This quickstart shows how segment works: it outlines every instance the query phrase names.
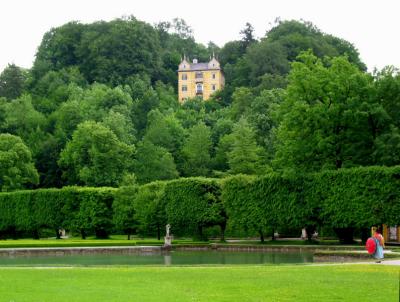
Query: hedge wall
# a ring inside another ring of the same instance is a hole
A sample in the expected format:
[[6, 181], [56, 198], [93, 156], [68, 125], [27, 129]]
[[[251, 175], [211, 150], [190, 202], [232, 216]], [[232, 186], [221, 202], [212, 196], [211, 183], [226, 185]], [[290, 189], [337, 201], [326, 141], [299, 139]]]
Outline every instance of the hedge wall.
[[160, 240], [165, 231], [165, 226], [167, 223], [165, 208], [164, 191], [167, 182], [157, 181], [159, 182], [154, 182], [140, 186], [137, 193], [134, 198], [133, 203], [135, 211], [135, 220], [138, 226], [137, 231], [141, 236], [157, 236], [157, 239]]
[[171, 230], [176, 234], [185, 235], [193, 235], [200, 238], [203, 238], [203, 228], [216, 225], [220, 226], [222, 237], [224, 233], [226, 224], [227, 217], [221, 199], [221, 188], [218, 180], [214, 179], [198, 178], [181, 178], [183, 179], [174, 180], [166, 183], [164, 194], [164, 199], [166, 207], [166, 215], [168, 223], [172, 226]]
[[261, 233], [266, 229], [274, 229], [287, 226], [296, 227], [307, 227], [310, 234], [318, 226], [331, 227], [340, 233], [341, 229], [351, 230], [355, 228], [361, 229], [380, 224], [396, 225], [400, 224], [400, 167], [369, 167], [363, 168], [344, 169], [305, 175], [286, 176], [277, 174], [270, 174], [262, 177], [236, 176], [224, 180], [222, 187], [222, 198], [229, 217], [229, 222], [238, 227], [253, 228]]
[[112, 216], [111, 208], [114, 194], [117, 189], [109, 188], [89, 188], [68, 187], [61, 189], [44, 189], [28, 191], [20, 191], [0, 194], [0, 234], [7, 236], [17, 236], [18, 233], [31, 233], [34, 238], [38, 238], [40, 230], [47, 229], [52, 229], [57, 237], [58, 235], [58, 229], [63, 228], [79, 232], [84, 236], [88, 232], [93, 232], [99, 237], [105, 237], [110, 230]]
[[114, 188], [90, 188], [68, 187], [61, 189], [46, 189], [0, 193], [0, 236], [13, 237], [30, 234], [36, 239], [42, 230], [52, 230], [56, 235], [61, 227], [81, 234], [83, 238], [88, 234], [94, 234], [98, 237], [105, 237], [112, 231], [129, 233], [136, 232], [145, 236], [149, 235], [161, 238], [165, 232], [165, 224], [170, 223], [173, 234], [203, 237], [204, 227], [219, 226], [223, 235], [227, 222], [232, 229], [258, 232], [262, 238], [268, 233], [288, 227], [298, 229], [306, 227], [311, 235], [316, 227], [332, 228], [342, 239], [344, 232], [351, 235], [354, 229], [367, 229], [371, 226], [381, 224], [400, 225], [400, 167], [387, 168], [383, 167], [364, 168], [344, 169], [305, 175], [295, 175], [289, 176], [273, 173], [260, 177], [240, 175], [221, 180], [202, 178], [183, 178], [171, 181], [155, 182], [141, 186]]

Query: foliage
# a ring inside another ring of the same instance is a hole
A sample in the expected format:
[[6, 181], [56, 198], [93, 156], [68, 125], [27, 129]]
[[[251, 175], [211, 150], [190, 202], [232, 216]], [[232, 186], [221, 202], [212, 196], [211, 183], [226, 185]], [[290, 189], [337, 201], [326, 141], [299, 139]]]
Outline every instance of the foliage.
[[329, 60], [329, 66], [325, 67], [322, 61], [308, 52], [299, 56], [300, 62], [293, 63], [285, 100], [280, 107], [279, 118], [281, 122], [277, 131], [277, 139], [275, 163], [277, 167], [307, 171], [318, 171], [322, 169], [338, 169], [342, 167], [348, 167], [371, 164], [369, 156], [373, 151], [373, 138], [369, 131], [368, 123], [369, 103], [372, 80], [370, 76], [362, 72], [345, 58], [341, 57]]
[[236, 174], [242, 173], [245, 174], [254, 174], [260, 171], [262, 167], [261, 156], [262, 149], [257, 145], [255, 138], [253, 129], [249, 126], [247, 121], [243, 118], [234, 126], [231, 136], [232, 136], [232, 143], [231, 150], [227, 154], [230, 170], [231, 173]]
[[123, 231], [124, 233], [128, 235], [128, 240], [130, 240], [130, 235], [133, 234], [136, 228], [137, 224], [134, 217], [135, 215], [135, 210], [133, 200], [138, 191], [138, 186], [124, 186], [119, 188], [119, 189], [115, 194], [114, 200], [112, 204], [113, 213], [112, 217], [115, 230]]
[[117, 186], [120, 181], [122, 181], [122, 177], [131, 170], [133, 160], [134, 146], [126, 144], [118, 140], [115, 134], [108, 128], [94, 122], [89, 121], [80, 124], [72, 136], [72, 140], [67, 143], [66, 147], [61, 153], [59, 164], [64, 169], [66, 178], [73, 183], [79, 182], [91, 186]]
[[178, 172], [173, 158], [171, 154], [164, 148], [156, 145], [146, 140], [139, 143], [137, 148], [136, 157], [134, 165], [134, 169], [136, 173], [137, 177], [139, 183], [147, 183], [152, 181], [173, 179], [178, 177]]
[[41, 230], [50, 229], [59, 237], [59, 229], [63, 228], [73, 231], [79, 232], [84, 236], [90, 232], [94, 232], [99, 237], [105, 237], [111, 230], [112, 213], [111, 210], [112, 202], [115, 190], [108, 188], [86, 188], [66, 187], [62, 189], [46, 189], [27, 191], [21, 191], [0, 194], [0, 205], [1, 209], [0, 218], [0, 233], [16, 236], [17, 232], [23, 234], [30, 233], [34, 238], [38, 238]]
[[192, 127], [189, 131], [189, 135], [184, 144], [182, 150], [182, 154], [184, 158], [183, 168], [185, 175], [190, 176], [208, 176], [210, 172], [211, 164], [211, 158], [210, 154], [211, 148], [211, 133], [210, 128], [203, 123], [199, 123], [198, 125]]
[[220, 186], [217, 180], [200, 178], [184, 178], [172, 181], [167, 183], [165, 189], [164, 198], [166, 205], [166, 215], [168, 223], [172, 225], [172, 234], [188, 234], [197, 236], [203, 239], [203, 228], [210, 226], [217, 225], [221, 226], [222, 238], [225, 230], [226, 220], [226, 215], [220, 198], [221, 192]]
[[1, 72], [0, 77], [0, 97], [4, 97], [9, 100], [17, 99], [22, 94], [25, 89], [27, 77], [27, 72], [14, 64], [8, 64], [8, 66]]
[[9, 134], [0, 134], [0, 191], [9, 191], [22, 188], [28, 184], [37, 184], [39, 179], [37, 171], [32, 160], [31, 152], [21, 139], [20, 137]]
[[163, 229], [167, 223], [165, 209], [164, 191], [166, 182], [153, 182], [139, 187], [137, 194], [133, 197], [135, 202], [133, 202], [135, 213], [135, 219], [138, 224], [138, 234], [145, 236], [152, 236], [156, 235], [159, 241], [161, 238]]

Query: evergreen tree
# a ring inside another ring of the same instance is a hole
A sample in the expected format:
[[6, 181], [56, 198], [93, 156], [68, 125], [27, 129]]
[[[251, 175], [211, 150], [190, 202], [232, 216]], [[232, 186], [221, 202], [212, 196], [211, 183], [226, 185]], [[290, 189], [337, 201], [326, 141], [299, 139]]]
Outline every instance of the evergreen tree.
[[8, 64], [8, 66], [1, 72], [0, 77], [0, 97], [4, 97], [10, 100], [14, 99], [20, 96], [25, 89], [27, 76], [26, 72], [14, 64]]
[[210, 172], [211, 162], [210, 152], [212, 143], [211, 140], [211, 133], [210, 128], [203, 123], [199, 123], [199, 124], [193, 127], [189, 131], [189, 135], [182, 149], [182, 154], [184, 158], [184, 171], [187, 176], [208, 176]]
[[254, 132], [250, 126], [245, 118], [241, 118], [238, 123], [234, 126], [232, 134], [232, 144], [231, 151], [227, 155], [230, 169], [230, 173], [235, 174], [243, 173], [244, 174], [255, 174], [260, 172], [262, 164], [261, 159], [262, 149], [257, 145]]

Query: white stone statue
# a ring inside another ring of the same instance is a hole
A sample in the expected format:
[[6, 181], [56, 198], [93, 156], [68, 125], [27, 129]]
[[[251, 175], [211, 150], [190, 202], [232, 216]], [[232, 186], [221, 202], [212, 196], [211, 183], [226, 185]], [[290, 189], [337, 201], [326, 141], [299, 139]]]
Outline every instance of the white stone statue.
[[170, 234], [170, 226], [171, 228], [170, 224], [167, 224], [166, 227], [166, 234], [164, 238], [164, 248], [170, 249], [172, 244], [172, 236]]

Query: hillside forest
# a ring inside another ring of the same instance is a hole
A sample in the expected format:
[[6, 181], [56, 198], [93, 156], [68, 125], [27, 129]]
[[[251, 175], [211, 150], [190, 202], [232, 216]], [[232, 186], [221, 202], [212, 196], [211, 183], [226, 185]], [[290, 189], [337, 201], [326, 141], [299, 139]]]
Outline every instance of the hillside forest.
[[[21, 189], [58, 188], [71, 185], [97, 187], [104, 186], [113, 187], [195, 176], [219, 178], [237, 174], [262, 175], [272, 171], [285, 175], [368, 166], [394, 166], [400, 164], [400, 77], [393, 65], [369, 73], [352, 43], [322, 32], [313, 24], [303, 21], [278, 21], [259, 39], [255, 37], [253, 27], [248, 22], [240, 33], [240, 40], [230, 41], [220, 47], [210, 41], [207, 46], [195, 42], [191, 28], [182, 18], [150, 25], [131, 16], [107, 22], [101, 21], [88, 24], [73, 22], [48, 30], [38, 48], [32, 68], [27, 70], [10, 63], [0, 74], [0, 191], [12, 191]], [[226, 79], [226, 86], [209, 100], [191, 99], [180, 105], [177, 96], [177, 68], [183, 55], [205, 62], [214, 53], [220, 62]]]

